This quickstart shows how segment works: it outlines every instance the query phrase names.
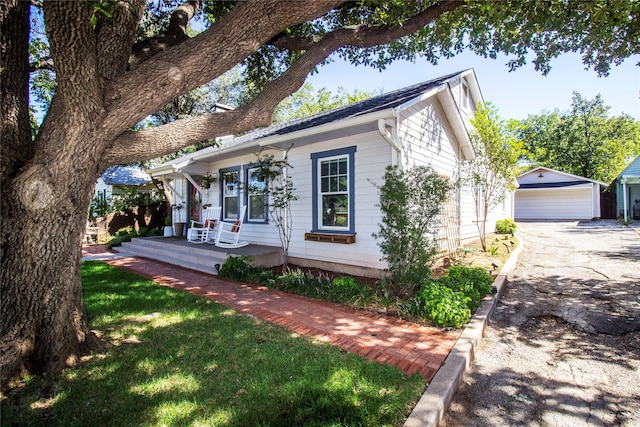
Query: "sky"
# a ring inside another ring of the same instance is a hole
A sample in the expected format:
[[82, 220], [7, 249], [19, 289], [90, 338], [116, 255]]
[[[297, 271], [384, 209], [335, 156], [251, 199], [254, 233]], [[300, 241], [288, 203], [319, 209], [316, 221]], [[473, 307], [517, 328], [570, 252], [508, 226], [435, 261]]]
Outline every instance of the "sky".
[[350, 93], [355, 90], [387, 92], [473, 67], [485, 102], [490, 102], [498, 108], [499, 116], [504, 119], [523, 119], [528, 116], [557, 109], [562, 112], [569, 111], [573, 92], [578, 91], [582, 97], [590, 100], [600, 94], [605, 104], [611, 107], [609, 114], [615, 116], [625, 113], [640, 121], [640, 67], [636, 66], [640, 59], [640, 54], [629, 58], [618, 66], [613, 66], [608, 77], [598, 77], [594, 70], [585, 70], [578, 54], [565, 54], [551, 61], [552, 68], [547, 77], [534, 70], [533, 64], [528, 64], [510, 73], [507, 64], [507, 59], [503, 56], [496, 59], [486, 59], [469, 52], [464, 52], [452, 58], [439, 61], [438, 65], [433, 65], [424, 60], [414, 63], [398, 60], [382, 72], [362, 66], [357, 67], [339, 60], [320, 68], [318, 73], [307, 78], [316, 90], [324, 87], [335, 93], [340, 86]]

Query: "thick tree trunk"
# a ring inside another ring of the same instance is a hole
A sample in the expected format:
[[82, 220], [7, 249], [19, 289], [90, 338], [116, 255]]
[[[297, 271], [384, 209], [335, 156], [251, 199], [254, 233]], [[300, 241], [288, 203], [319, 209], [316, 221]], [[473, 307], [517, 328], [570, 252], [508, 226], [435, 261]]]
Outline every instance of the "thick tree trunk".
[[[81, 246], [92, 189], [99, 172], [100, 159], [94, 150], [100, 145], [100, 139], [94, 139], [95, 144], [86, 144], [97, 132], [100, 106], [90, 101], [90, 95], [97, 99], [95, 88], [88, 85], [61, 98], [56, 96], [37, 140], [32, 142], [28, 122], [28, 31], [29, 25], [28, 2], [15, 2], [2, 11], [2, 125], [3, 135], [1, 205], [2, 227], [0, 233], [2, 245], [0, 277], [1, 294], [0, 305], [0, 363], [2, 367], [0, 382], [4, 388], [24, 370], [54, 373], [75, 362], [79, 356], [100, 347], [100, 343], [89, 329], [83, 300], [80, 274]], [[5, 99], [11, 101], [8, 109]]]

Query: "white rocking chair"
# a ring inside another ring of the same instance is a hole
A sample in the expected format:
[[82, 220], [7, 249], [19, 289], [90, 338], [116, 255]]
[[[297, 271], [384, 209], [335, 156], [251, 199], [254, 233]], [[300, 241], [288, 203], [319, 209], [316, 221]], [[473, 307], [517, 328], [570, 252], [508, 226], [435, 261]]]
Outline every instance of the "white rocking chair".
[[208, 243], [212, 244], [215, 242], [216, 234], [216, 229], [220, 221], [221, 207], [209, 207], [204, 212], [204, 218], [202, 222], [198, 222], [194, 220], [191, 220], [191, 224], [187, 234], [187, 240], [191, 243], [199, 244], [204, 243]]
[[245, 214], [247, 207], [243, 206], [240, 213], [239, 219], [232, 223], [221, 222], [219, 227], [215, 244], [216, 246], [224, 248], [238, 248], [246, 246], [250, 243], [239, 240]]

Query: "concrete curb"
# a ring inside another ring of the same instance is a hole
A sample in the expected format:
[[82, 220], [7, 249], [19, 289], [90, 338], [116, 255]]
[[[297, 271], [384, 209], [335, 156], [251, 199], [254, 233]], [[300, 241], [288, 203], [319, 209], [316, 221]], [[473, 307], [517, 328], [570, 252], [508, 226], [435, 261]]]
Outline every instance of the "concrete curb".
[[405, 427], [437, 427], [441, 422], [452, 401], [456, 389], [462, 380], [464, 373], [468, 370], [473, 359], [475, 350], [483, 335], [490, 318], [493, 313], [502, 294], [506, 283], [508, 274], [514, 269], [524, 244], [516, 234], [518, 245], [511, 254], [500, 271], [493, 284], [497, 289], [497, 293], [486, 297], [459, 338], [445, 361], [436, 374], [423, 395], [404, 424]]

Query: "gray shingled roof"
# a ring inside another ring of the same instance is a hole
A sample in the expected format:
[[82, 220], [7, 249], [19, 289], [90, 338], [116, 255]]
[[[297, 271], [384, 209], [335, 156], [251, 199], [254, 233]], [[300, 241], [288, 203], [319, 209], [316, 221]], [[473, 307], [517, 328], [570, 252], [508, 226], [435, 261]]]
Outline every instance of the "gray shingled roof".
[[112, 166], [105, 171], [102, 176], [103, 181], [108, 185], [143, 185], [152, 180], [141, 168], [134, 166]]
[[[337, 121], [397, 107], [446, 82], [458, 76], [465, 71], [460, 71], [421, 83], [399, 89], [339, 108], [300, 119], [286, 123], [269, 127], [255, 129], [241, 136], [224, 140], [219, 147], [212, 146], [196, 152], [199, 155], [212, 153], [218, 150], [235, 146], [252, 141], [276, 135], [283, 135]], [[192, 153], [181, 158], [166, 162], [162, 166], [178, 163], [193, 156]]]

